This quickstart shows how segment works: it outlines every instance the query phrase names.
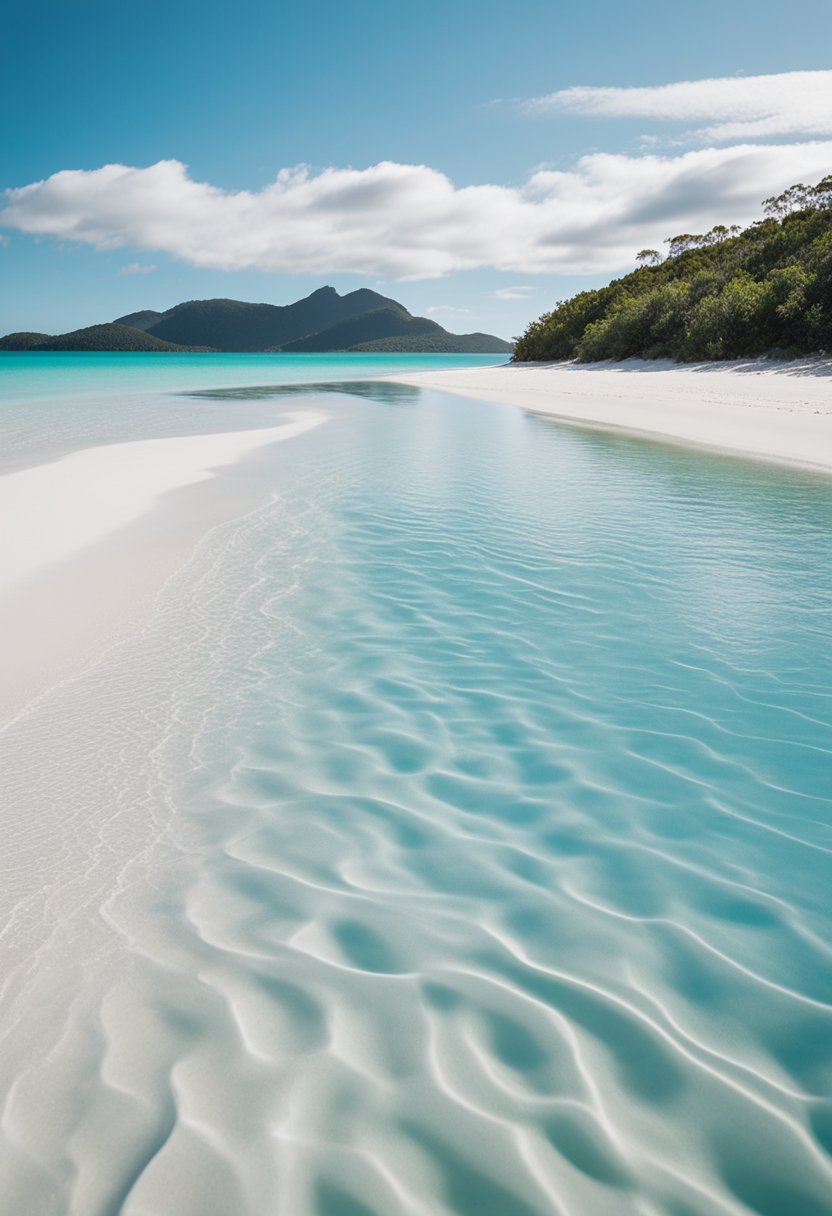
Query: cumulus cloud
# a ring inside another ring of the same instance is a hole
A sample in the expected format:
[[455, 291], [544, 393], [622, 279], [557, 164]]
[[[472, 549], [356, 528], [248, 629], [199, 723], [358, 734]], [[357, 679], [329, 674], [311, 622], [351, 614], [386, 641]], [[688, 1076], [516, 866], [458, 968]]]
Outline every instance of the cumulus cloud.
[[358, 273], [388, 279], [426, 279], [465, 269], [489, 268], [521, 275], [540, 273], [602, 273], [631, 265], [635, 251], [680, 231], [702, 231], [717, 223], [747, 223], [760, 215], [760, 200], [799, 180], [819, 180], [832, 164], [832, 142], [702, 149], [671, 156], [592, 154], [565, 170], [540, 169], [519, 186], [477, 185], [457, 188], [447, 176], [427, 166], [383, 162], [365, 169], [329, 168], [315, 175], [304, 167], [281, 170], [274, 181], [257, 191], [229, 191], [191, 178], [182, 162], [162, 161], [143, 169], [114, 164], [91, 170], [63, 170], [42, 181], [6, 191], [0, 226], [36, 236], [85, 243], [103, 251], [127, 247], [144, 252], [164, 252], [195, 266], [228, 270], [255, 269], [303, 274]]
[[832, 70], [814, 70], [745, 77], [716, 78], [673, 83], [654, 87], [571, 87], [548, 95], [519, 102], [520, 109], [528, 114], [563, 113], [608, 118], [640, 118], [689, 124], [694, 127], [688, 134], [699, 139], [716, 142], [761, 138], [814, 137], [832, 134]]
[[518, 285], [520, 286], [507, 287], [498, 289], [493, 292], [493, 296], [498, 299], [506, 301], [511, 301], [524, 299], [534, 294], [536, 289], [532, 286]]
[[118, 274], [125, 276], [146, 275], [154, 272], [157, 268], [155, 264], [149, 264], [145, 263], [133, 262], [121, 268]]

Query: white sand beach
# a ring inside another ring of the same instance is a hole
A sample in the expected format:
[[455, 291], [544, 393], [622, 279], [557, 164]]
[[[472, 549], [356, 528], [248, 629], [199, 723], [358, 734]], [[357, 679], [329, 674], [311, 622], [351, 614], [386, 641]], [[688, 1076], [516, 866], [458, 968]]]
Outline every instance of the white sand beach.
[[618, 364], [522, 364], [410, 374], [394, 378], [401, 382], [446, 391], [491, 402], [509, 404], [556, 418], [563, 423], [607, 430], [740, 456], [832, 473], [832, 360], [810, 360], [779, 364], [764, 360], [682, 366], [666, 361], [629, 360]]

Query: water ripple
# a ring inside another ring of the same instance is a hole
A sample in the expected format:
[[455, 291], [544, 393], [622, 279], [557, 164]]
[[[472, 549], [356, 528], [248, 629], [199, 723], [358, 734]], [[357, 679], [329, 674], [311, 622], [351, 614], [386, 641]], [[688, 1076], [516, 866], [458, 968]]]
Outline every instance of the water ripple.
[[832, 1211], [832, 960], [829, 899], [832, 498], [812, 479], [558, 428], [538, 418], [428, 397], [394, 410], [367, 390], [337, 406], [331, 428], [263, 461], [264, 505], [212, 532], [164, 592], [148, 629], [6, 733], [7, 789], [18, 810], [4, 827], [9, 916], [5, 940], [4, 1079], [0, 1184], [8, 1210], [95, 1216], [221, 1216], [279, 1211], [296, 1216], [828, 1216]]

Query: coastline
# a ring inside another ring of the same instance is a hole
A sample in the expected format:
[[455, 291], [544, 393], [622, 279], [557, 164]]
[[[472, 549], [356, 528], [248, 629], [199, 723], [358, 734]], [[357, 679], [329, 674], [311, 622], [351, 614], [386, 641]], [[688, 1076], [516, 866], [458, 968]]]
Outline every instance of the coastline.
[[621, 434], [832, 475], [832, 360], [808, 360], [775, 365], [765, 360], [687, 365], [663, 361], [630, 360], [620, 363], [526, 363], [386, 377], [397, 382], [512, 406], [547, 416], [563, 424]]
[[19, 717], [33, 700], [91, 665], [143, 619], [166, 580], [188, 559], [198, 541], [214, 526], [256, 505], [257, 481], [235, 471], [268, 445], [292, 438], [326, 421], [324, 412], [287, 413], [280, 425], [252, 430], [131, 441], [86, 448], [53, 461], [0, 476], [0, 513], [15, 523], [0, 536], [0, 621], [4, 674], [0, 706], [0, 731]]

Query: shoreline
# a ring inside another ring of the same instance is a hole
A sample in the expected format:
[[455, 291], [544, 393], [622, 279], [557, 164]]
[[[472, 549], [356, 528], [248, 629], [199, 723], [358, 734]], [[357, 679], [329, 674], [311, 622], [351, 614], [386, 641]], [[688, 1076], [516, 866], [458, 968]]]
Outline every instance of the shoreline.
[[76, 451], [57, 460], [0, 476], [0, 513], [15, 523], [0, 535], [0, 616], [4, 677], [0, 703], [0, 732], [20, 717], [38, 698], [90, 667], [143, 621], [164, 584], [189, 558], [199, 541], [214, 527], [254, 507], [262, 490], [256, 478], [237, 475], [261, 450], [320, 425], [327, 417], [319, 410], [286, 414], [279, 425], [261, 429], [105, 444]]
[[546, 416], [566, 425], [627, 435], [637, 438], [832, 475], [832, 360], [809, 360], [774, 365], [766, 360], [686, 365], [666, 361], [629, 360], [621, 363], [523, 363], [385, 377], [397, 382], [515, 407]]

